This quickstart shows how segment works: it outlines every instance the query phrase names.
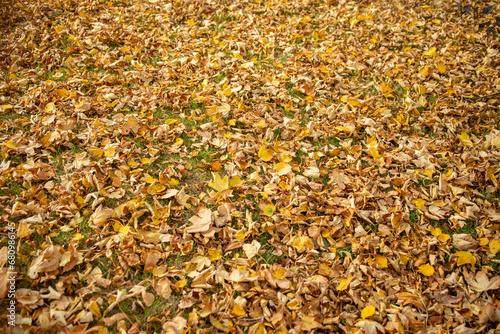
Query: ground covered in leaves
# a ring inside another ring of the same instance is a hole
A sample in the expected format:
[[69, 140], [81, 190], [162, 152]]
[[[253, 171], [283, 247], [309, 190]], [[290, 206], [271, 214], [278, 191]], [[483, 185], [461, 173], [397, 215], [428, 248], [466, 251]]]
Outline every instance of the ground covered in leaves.
[[499, 204], [500, 112], [499, 45], [500, 5], [484, 2], [423, 1], [210, 1], [174, 2], [157, 0], [19, 1], [0, 4], [0, 226], [2, 230], [0, 256], [0, 323], [5, 333], [15, 329], [7, 325], [8, 227], [14, 225], [17, 237], [16, 333], [64, 332], [69, 333], [299, 333], [303, 332], [394, 333], [427, 331], [434, 333], [492, 333], [500, 320], [500, 215]]

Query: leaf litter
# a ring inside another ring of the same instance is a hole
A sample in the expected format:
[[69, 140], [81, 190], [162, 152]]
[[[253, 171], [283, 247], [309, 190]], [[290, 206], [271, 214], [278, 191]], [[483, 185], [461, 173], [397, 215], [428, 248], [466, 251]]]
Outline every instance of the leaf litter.
[[[494, 2], [406, 1], [234, 1], [230, 3], [207, 1], [44, 1], [21, 1], [0, 7], [0, 143], [0, 213], [2, 229], [14, 222], [17, 236], [16, 328], [8, 327], [5, 315], [0, 318], [4, 332], [127, 333], [295, 333], [310, 332], [385, 333], [416, 332], [493, 333], [498, 327], [500, 255], [499, 160], [500, 155], [498, 31], [500, 7]], [[2, 309], [7, 307], [7, 238], [4, 234], [0, 251], [0, 293]]]

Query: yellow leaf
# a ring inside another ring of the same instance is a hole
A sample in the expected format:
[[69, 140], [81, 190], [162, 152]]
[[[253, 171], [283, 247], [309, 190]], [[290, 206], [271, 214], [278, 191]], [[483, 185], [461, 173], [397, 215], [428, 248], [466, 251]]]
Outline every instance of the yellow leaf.
[[458, 138], [463, 141], [465, 141], [470, 140], [470, 139], [469, 135], [465, 132], [462, 132], [459, 136], [458, 134]]
[[181, 280], [180, 280], [175, 283], [175, 285], [179, 287], [180, 288], [182, 288], [186, 286], [187, 282], [187, 280], [185, 279]]
[[144, 181], [147, 183], [151, 183], [149, 184], [156, 182], [158, 182], [158, 179], [154, 178], [151, 176], [147, 177]]
[[277, 279], [284, 279], [286, 274], [286, 269], [282, 267], [278, 267], [277, 269], [272, 272], [272, 276], [276, 278]]
[[433, 56], [436, 52], [436, 47], [432, 47], [432, 48], [428, 50], [430, 51], [424, 52], [424, 55], [429, 56]]
[[89, 310], [95, 317], [100, 318], [101, 316], [101, 312], [98, 304], [94, 301], [92, 301], [89, 305]]
[[337, 291], [341, 291], [345, 290], [349, 287], [350, 283], [351, 282], [353, 277], [352, 276], [348, 276], [348, 278], [340, 278], [340, 282], [339, 286], [336, 287]]
[[243, 230], [238, 231], [236, 234], [237, 241], [241, 241], [245, 239], [247, 235], [247, 233], [245, 229], [241, 229]]
[[119, 232], [120, 233], [125, 235], [129, 235], [128, 234], [130, 230], [130, 227], [131, 226], [128, 225], [120, 227]]
[[172, 186], [176, 186], [180, 183], [179, 182], [177, 179], [173, 178], [172, 178], [167, 182]]
[[183, 143], [183, 139], [181, 138], [177, 138], [174, 145], [179, 146], [181, 146]]
[[189, 26], [194, 26], [196, 23], [191, 19], [189, 20], [187, 21], [189, 22], [187, 22]]
[[314, 246], [311, 239], [307, 236], [300, 236], [294, 240], [293, 245], [297, 250], [297, 252], [301, 253], [305, 251], [306, 250], [311, 250], [315, 247]]
[[214, 249], [210, 249], [209, 251], [208, 249], [208, 256], [211, 262], [213, 262], [219, 260], [221, 256], [221, 254], [218, 250]]
[[104, 153], [105, 157], [113, 157], [115, 154], [115, 149], [113, 147], [109, 147]]
[[6, 141], [5, 141], [4, 145], [9, 148], [11, 149], [15, 149], [17, 148], [14, 143], [13, 140], [8, 140]]
[[229, 184], [230, 184], [230, 187], [234, 187], [238, 185], [243, 184], [243, 182], [239, 176], [238, 175], [234, 176], [231, 180]]
[[437, 66], [438, 71], [443, 74], [444, 73], [446, 72], [446, 68], [445, 65], [444, 65], [441, 63], [440, 62]]
[[428, 76], [428, 71], [427, 67], [425, 67], [421, 70], [421, 74], [425, 76]]
[[447, 234], [441, 234], [438, 236], [438, 240], [444, 243], [445, 242], [449, 240], [450, 238], [451, 237]]
[[44, 108], [46, 112], [52, 112], [55, 108], [55, 107], [54, 103], [48, 103]]
[[440, 228], [435, 228], [431, 227], [431, 234], [437, 237], [438, 236], [442, 234], [442, 232]]
[[432, 276], [434, 274], [435, 270], [432, 266], [428, 264], [424, 264], [424, 265], [419, 266], [419, 272], [423, 274], [425, 276]]
[[476, 262], [476, 258], [473, 255], [473, 254], [467, 251], [460, 251], [458, 252], [457, 252], [453, 255], [456, 256], [458, 258], [457, 263], [458, 266], [466, 264], [470, 264], [474, 266]]
[[370, 152], [373, 158], [377, 159], [381, 157], [377, 149], [373, 147], [369, 147]]
[[221, 178], [219, 174], [217, 173], [213, 173], [214, 179], [214, 181], [209, 183], [208, 186], [218, 191], [223, 191], [228, 189], [229, 187], [229, 183], [227, 174], [224, 178]]
[[58, 33], [62, 32], [65, 28], [64, 26], [55, 26], [54, 29], [56, 33]]
[[[381, 85], [381, 90], [384, 95], [388, 97], [392, 97], [393, 96], [389, 93], [395, 92], [394, 91], [391, 87], [389, 83], [385, 82]], [[390, 95], [392, 96], [389, 96]]]
[[375, 254], [375, 261], [379, 266], [383, 268], [387, 268], [388, 267], [387, 262], [387, 258], [383, 256], [377, 254], [376, 256]]
[[291, 166], [288, 164], [284, 162], [281, 162], [275, 165], [275, 170], [277, 173], [277, 174], [281, 176], [286, 174], [291, 171]]
[[361, 317], [364, 319], [365, 319], [375, 314], [375, 307], [371, 305], [364, 308], [361, 313]]
[[494, 254], [497, 254], [500, 250], [500, 241], [496, 239], [492, 240], [491, 240], [489, 244], [490, 252]]
[[5, 111], [11, 109], [13, 109], [13, 105], [7, 104], [3, 104], [5, 105], [0, 105], [0, 109], [1, 111]]
[[147, 189], [148, 194], [153, 195], [158, 194], [162, 192], [166, 189], [166, 187], [160, 184], [151, 184]]
[[232, 310], [232, 312], [235, 316], [240, 317], [244, 316], [246, 312], [245, 311], [242, 306], [235, 304]]
[[269, 149], [269, 151], [264, 144], [263, 144], [259, 150], [258, 155], [263, 161], [267, 161], [266, 162], [271, 160], [273, 156], [273, 151]]
[[313, 99], [311, 96], [306, 96], [305, 99], [307, 101], [310, 103], [313, 103], [314, 100]]
[[226, 96], [230, 96], [231, 94], [231, 89], [232, 88], [228, 87], [224, 89], [223, 90], [223, 94]]
[[355, 99], [351, 98], [348, 98], [347, 101], [351, 106], [355, 107], [359, 107], [361, 106], [359, 102]]
[[310, 23], [311, 17], [308, 15], [306, 16], [300, 20], [300, 23], [307, 24], [309, 21]]
[[272, 216], [276, 209], [276, 207], [272, 204], [268, 204], [264, 207], [263, 212], [263, 214], [270, 217]]
[[415, 199], [412, 201], [413, 203], [418, 209], [423, 210], [424, 210], [424, 206], [426, 202], [422, 199]]
[[371, 137], [368, 137], [367, 144], [370, 148], [370, 146], [373, 147], [377, 145], [378, 143], [376, 136], [375, 135]]
[[484, 246], [488, 245], [489, 241], [488, 238], [484, 237], [479, 239], [479, 244], [480, 246]]

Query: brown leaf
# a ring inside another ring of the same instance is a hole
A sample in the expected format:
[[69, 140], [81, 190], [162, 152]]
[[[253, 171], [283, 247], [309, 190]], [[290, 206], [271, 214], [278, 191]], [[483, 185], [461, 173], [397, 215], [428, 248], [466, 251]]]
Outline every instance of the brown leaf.
[[189, 219], [189, 221], [194, 224], [184, 230], [189, 233], [207, 232], [211, 226], [212, 224], [212, 213], [209, 209], [205, 208], [203, 208], [198, 212], [198, 216], [194, 216]]

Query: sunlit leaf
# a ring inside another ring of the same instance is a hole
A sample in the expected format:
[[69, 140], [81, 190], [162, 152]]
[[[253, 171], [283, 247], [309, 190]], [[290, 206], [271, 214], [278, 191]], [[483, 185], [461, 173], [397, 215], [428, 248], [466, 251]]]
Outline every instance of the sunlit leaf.
[[258, 155], [263, 161], [270, 161], [273, 157], [273, 151], [269, 149], [269, 150], [267, 149], [265, 145], [262, 145], [259, 150]]
[[353, 277], [351, 276], [347, 277], [349, 278], [340, 278], [340, 284], [336, 287], [337, 291], [342, 291], [346, 290], [349, 286], [351, 282]]
[[375, 307], [371, 305], [370, 305], [366, 307], [361, 311], [361, 318], [365, 319], [375, 314]]
[[276, 210], [276, 207], [271, 203], [270, 203], [266, 205], [263, 210], [263, 214], [270, 217], [271, 216], [273, 215]]
[[460, 266], [466, 264], [468, 264], [475, 265], [476, 261], [476, 259], [473, 254], [467, 251], [460, 251], [453, 254], [458, 258], [457, 261], [457, 265]]
[[489, 248], [491, 253], [496, 254], [500, 251], [500, 241], [497, 239], [492, 239], [489, 244]]
[[304, 252], [304, 251], [313, 249], [314, 247], [312, 240], [307, 236], [299, 236], [301, 237], [297, 237], [293, 242], [293, 245], [299, 253]]
[[218, 173], [213, 173], [214, 181], [213, 181], [208, 184], [209, 186], [210, 187], [218, 191], [223, 191], [229, 189], [229, 183], [227, 174], [224, 178], [223, 177], [222, 179]]
[[242, 306], [235, 304], [233, 307], [232, 312], [235, 316], [240, 317], [244, 316], [246, 312], [245, 311]]
[[421, 273], [425, 276], [432, 276], [434, 273], [435, 272], [434, 267], [428, 264], [425, 264], [418, 267], [420, 273]]

